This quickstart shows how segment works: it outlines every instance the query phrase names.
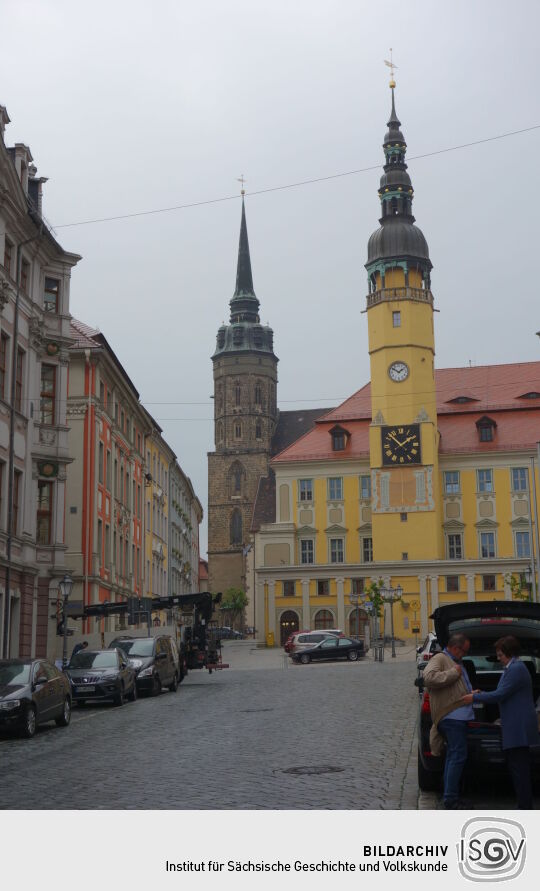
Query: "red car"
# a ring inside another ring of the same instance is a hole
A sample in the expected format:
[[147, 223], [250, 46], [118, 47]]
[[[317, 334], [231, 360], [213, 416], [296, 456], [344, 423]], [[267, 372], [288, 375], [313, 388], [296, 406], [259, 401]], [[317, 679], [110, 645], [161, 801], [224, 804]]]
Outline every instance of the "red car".
[[290, 653], [292, 645], [296, 636], [302, 634], [309, 633], [309, 630], [299, 630], [301, 631], [296, 631], [290, 634], [286, 641], [284, 645], [284, 649], [286, 653]]

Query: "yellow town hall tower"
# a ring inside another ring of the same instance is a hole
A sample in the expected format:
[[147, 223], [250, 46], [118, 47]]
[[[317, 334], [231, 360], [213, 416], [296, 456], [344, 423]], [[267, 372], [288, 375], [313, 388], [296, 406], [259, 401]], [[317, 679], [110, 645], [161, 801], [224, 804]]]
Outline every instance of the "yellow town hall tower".
[[379, 190], [381, 205], [380, 227], [369, 239], [367, 268], [369, 285], [367, 312], [371, 374], [372, 421], [369, 440], [372, 477], [372, 520], [375, 561], [406, 559], [415, 560], [434, 559], [440, 556], [440, 516], [438, 491], [438, 442], [434, 360], [433, 296], [430, 289], [431, 264], [426, 239], [414, 222], [412, 212], [413, 190], [405, 161], [406, 145], [396, 113], [394, 96], [395, 82], [391, 80], [392, 108], [384, 143], [385, 162]]

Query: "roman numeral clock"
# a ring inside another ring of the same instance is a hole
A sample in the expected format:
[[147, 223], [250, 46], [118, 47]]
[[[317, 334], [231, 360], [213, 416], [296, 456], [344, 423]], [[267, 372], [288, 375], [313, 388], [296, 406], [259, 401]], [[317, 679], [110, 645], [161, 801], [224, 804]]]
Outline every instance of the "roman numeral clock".
[[421, 464], [420, 429], [419, 423], [400, 426], [381, 426], [382, 450], [382, 466], [404, 466]]

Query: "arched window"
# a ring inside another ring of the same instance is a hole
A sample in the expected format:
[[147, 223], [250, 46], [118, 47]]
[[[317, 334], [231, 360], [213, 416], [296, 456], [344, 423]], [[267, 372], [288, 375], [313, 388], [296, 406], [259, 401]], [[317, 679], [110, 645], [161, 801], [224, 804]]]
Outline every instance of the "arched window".
[[352, 610], [349, 616], [349, 625], [348, 632], [350, 636], [355, 638], [364, 639], [365, 635], [366, 626], [368, 622], [368, 617], [364, 609], [357, 608]]
[[216, 443], [220, 445], [223, 441], [223, 425], [221, 421], [219, 421], [216, 426]]
[[290, 635], [299, 630], [299, 616], [294, 610], [287, 610], [280, 615], [280, 644], [283, 646]]
[[231, 515], [230, 526], [230, 541], [231, 545], [238, 545], [242, 544], [242, 516], [239, 509], [235, 509]]
[[241, 402], [241, 387], [239, 383], [238, 382], [235, 386], [235, 404], [236, 406], [240, 406]]
[[263, 439], [262, 438], [262, 425], [259, 419], [256, 423], [255, 434], [257, 440]]
[[391, 201], [391, 210], [393, 215], [397, 215], [398, 211], [398, 203], [396, 198], [392, 198]]
[[262, 402], [262, 394], [261, 387], [258, 383], [255, 388], [255, 403], [257, 406], [261, 406]]
[[240, 440], [242, 437], [242, 426], [241, 422], [237, 421], [234, 426], [234, 431], [235, 439]]
[[240, 462], [236, 462], [231, 465], [229, 472], [229, 491], [231, 496], [240, 496], [243, 490], [245, 478], [245, 470], [243, 466]]
[[314, 630], [321, 630], [333, 627], [334, 623], [334, 617], [332, 613], [328, 610], [322, 610], [318, 611], [315, 615], [314, 620]]

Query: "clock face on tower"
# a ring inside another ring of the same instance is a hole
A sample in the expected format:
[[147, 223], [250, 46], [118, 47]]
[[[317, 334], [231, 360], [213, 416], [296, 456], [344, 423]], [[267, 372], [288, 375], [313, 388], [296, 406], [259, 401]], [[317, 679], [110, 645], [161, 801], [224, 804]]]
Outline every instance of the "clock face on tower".
[[409, 368], [405, 362], [399, 361], [395, 361], [389, 366], [388, 373], [391, 379], [395, 382], [401, 382], [407, 379], [409, 375]]
[[381, 433], [383, 466], [402, 466], [421, 463], [420, 428], [418, 424], [411, 424], [399, 426], [382, 426]]

